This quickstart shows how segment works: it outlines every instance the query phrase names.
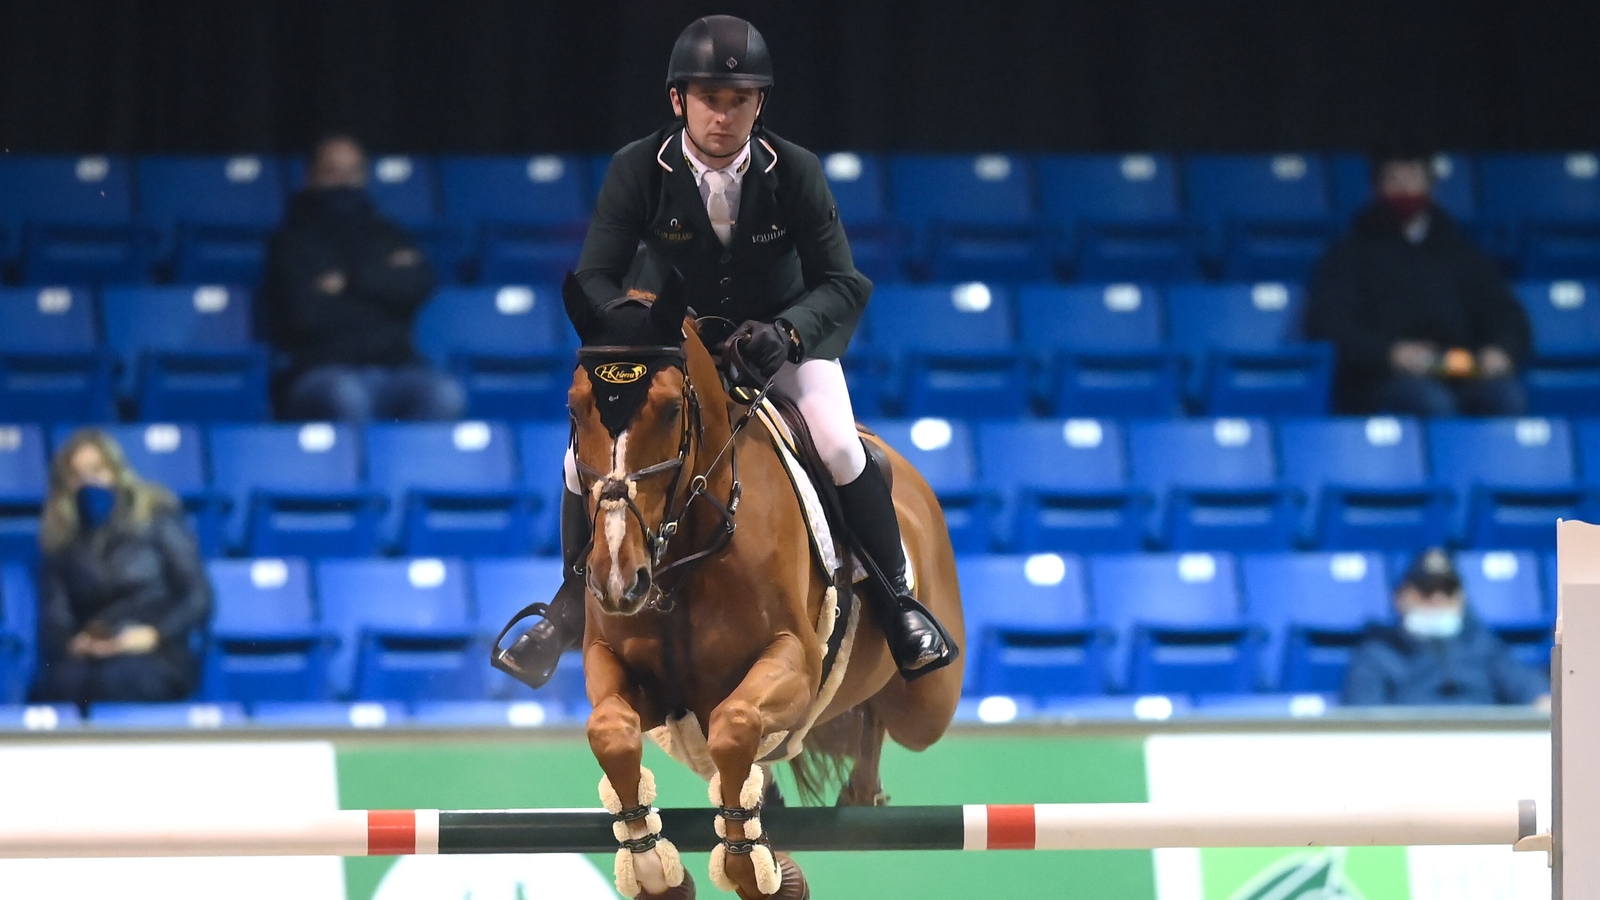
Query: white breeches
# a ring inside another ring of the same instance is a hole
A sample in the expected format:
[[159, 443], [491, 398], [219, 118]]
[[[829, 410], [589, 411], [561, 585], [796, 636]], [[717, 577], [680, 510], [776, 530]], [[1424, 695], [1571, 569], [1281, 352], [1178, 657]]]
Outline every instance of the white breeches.
[[[807, 359], [798, 364], [786, 363], [778, 373], [772, 389], [794, 402], [804, 417], [818, 452], [837, 485], [853, 482], [866, 467], [866, 455], [857, 431], [851, 402], [841, 364], [836, 360]], [[570, 447], [564, 464], [566, 487], [574, 493], [582, 493]]]

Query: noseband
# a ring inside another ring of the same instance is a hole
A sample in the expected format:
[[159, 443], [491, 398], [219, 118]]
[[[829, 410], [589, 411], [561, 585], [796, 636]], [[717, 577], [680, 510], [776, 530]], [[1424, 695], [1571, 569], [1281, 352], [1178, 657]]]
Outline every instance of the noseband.
[[[673, 608], [681, 577], [669, 592], [661, 587], [661, 577], [699, 563], [721, 551], [731, 539], [742, 489], [738, 476], [737, 453], [733, 451], [734, 441], [749, 416], [736, 423], [727, 443], [702, 474], [693, 475], [681, 503], [676, 502], [691, 453], [705, 435], [699, 397], [685, 375], [685, 408], [677, 456], [641, 469], [616, 475], [603, 473], [584, 463], [577, 453], [577, 423], [573, 422], [572, 441], [574, 462], [587, 496], [591, 497], [589, 542], [577, 556], [573, 571], [581, 577], [586, 574], [585, 563], [594, 545], [594, 535], [601, 512], [624, 508], [638, 524], [643, 534], [650, 562], [651, 592], [645, 607], [664, 612]], [[583, 347], [578, 352], [579, 364], [603, 381], [611, 381], [617, 370], [606, 366], [638, 366], [639, 370], [626, 370], [635, 377], [625, 384], [644, 381], [636, 390], [647, 391], [650, 372], [660, 366], [675, 367], [686, 373], [686, 354], [681, 347], [664, 346], [658, 347]], [[677, 535], [681, 521], [697, 498], [705, 501], [722, 521], [709, 546], [663, 565], [672, 539]], [[663, 519], [659, 527], [652, 530], [636, 501], [637, 485], [641, 480], [670, 472], [672, 477], [666, 492]], [[732, 482], [726, 503], [708, 493], [708, 478], [725, 455], [729, 456]], [[625, 423], [612, 434], [624, 432], [645, 400], [641, 394], [632, 401], [633, 408], [610, 417]], [[649, 368], [630, 360], [648, 358], [654, 362]]]

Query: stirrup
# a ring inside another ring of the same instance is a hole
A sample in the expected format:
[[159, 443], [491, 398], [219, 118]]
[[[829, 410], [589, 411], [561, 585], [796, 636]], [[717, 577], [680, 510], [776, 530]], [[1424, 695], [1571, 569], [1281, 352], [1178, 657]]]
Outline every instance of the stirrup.
[[[491, 645], [490, 662], [492, 666], [534, 689], [542, 688], [550, 679], [566, 647], [562, 645], [548, 660], [539, 659], [548, 653], [547, 642], [558, 642], [561, 637], [561, 628], [552, 603], [543, 601], [530, 604], [512, 616]], [[527, 628], [507, 647], [500, 646], [513, 628], [532, 616], [540, 617], [539, 621]], [[549, 626], [546, 634], [535, 637], [535, 632], [543, 625]]]

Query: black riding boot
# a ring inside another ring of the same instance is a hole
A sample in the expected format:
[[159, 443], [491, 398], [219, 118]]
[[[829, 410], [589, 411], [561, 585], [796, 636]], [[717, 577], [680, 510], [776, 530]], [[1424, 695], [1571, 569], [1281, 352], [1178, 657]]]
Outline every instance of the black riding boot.
[[875, 578], [868, 578], [870, 607], [887, 640], [892, 655], [903, 676], [909, 680], [947, 665], [956, 658], [958, 651], [928, 610], [914, 598], [906, 579], [906, 561], [890, 487], [878, 467], [869, 455], [866, 469], [854, 481], [837, 487], [847, 524], [861, 548], [871, 557], [883, 576], [884, 583]]
[[585, 631], [585, 580], [574, 569], [581, 560], [576, 557], [590, 542], [592, 525], [582, 497], [564, 489], [561, 510], [561, 538], [565, 577], [554, 598], [547, 604], [538, 604], [523, 613], [541, 614], [545, 617], [513, 641], [509, 648], [495, 651], [494, 665], [534, 688], [542, 687], [552, 676], [562, 654], [580, 643]]

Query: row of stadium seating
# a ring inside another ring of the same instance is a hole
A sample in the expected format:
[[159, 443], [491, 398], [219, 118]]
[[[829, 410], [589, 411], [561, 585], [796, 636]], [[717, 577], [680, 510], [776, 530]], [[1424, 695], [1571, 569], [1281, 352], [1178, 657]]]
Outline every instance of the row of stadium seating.
[[[1061, 416], [1167, 416], [1188, 409], [1222, 415], [1313, 415], [1327, 412], [1332, 362], [1328, 347], [1300, 340], [1304, 289], [1285, 283], [1032, 285], [1013, 290], [975, 282], [949, 286], [888, 286], [877, 289], [846, 361], [858, 415], [938, 415], [1007, 419], [1036, 412]], [[248, 290], [218, 286], [0, 289], [0, 421], [88, 421], [112, 418], [118, 396], [137, 418], [153, 421], [253, 421], [267, 417], [268, 352], [252, 338], [257, 313]], [[575, 339], [553, 286], [445, 287], [427, 304], [416, 325], [416, 346], [431, 361], [456, 373], [469, 394], [469, 414], [482, 418], [564, 418]], [[1577, 281], [1520, 282], [1516, 290], [1533, 324], [1536, 358], [1524, 374], [1534, 412], [1600, 416], [1600, 283]]]
[[[86, 717], [71, 705], [0, 705], [0, 733], [23, 731], [61, 731], [85, 728], [107, 732], [237, 729], [337, 731], [383, 729], [479, 729], [582, 728], [590, 709], [586, 702], [568, 706], [552, 700], [465, 700], [404, 703], [389, 701], [262, 701], [246, 705], [235, 701], [162, 703], [102, 703], [91, 706]], [[1052, 696], [1043, 700], [1002, 695], [964, 697], [957, 706], [955, 722], [966, 725], [986, 724], [1163, 721], [1171, 719], [1260, 720], [1319, 717], [1331, 714], [1350, 715], [1351, 710], [1341, 710], [1338, 695], [1321, 693], [1257, 694]]]
[[[1149, 547], [1182, 550], [1286, 550], [1294, 547], [1397, 551], [1432, 545], [1552, 548], [1556, 518], [1587, 518], [1600, 500], [1600, 420], [1545, 418], [1434, 421], [1377, 416], [1369, 419], [1079, 419], [970, 423], [947, 419], [885, 420], [868, 423], [916, 466], [940, 497], [957, 551], [1119, 552]], [[365, 556], [391, 551], [414, 555], [495, 556], [554, 552], [561, 463], [569, 435], [566, 423], [467, 422], [443, 424], [197, 426], [164, 424], [108, 426], [138, 472], [169, 487], [185, 502], [206, 554]], [[73, 427], [0, 426], [0, 557], [31, 558], [46, 481], [47, 439], [58, 447]]]
[[[877, 280], [1047, 280], [1063, 272], [1088, 280], [1179, 280], [1210, 274], [1237, 280], [1302, 279], [1346, 219], [1370, 197], [1366, 160], [1356, 154], [1169, 157], [1151, 154], [1035, 157], [1013, 154], [889, 157], [835, 152], [823, 163], [862, 269]], [[172, 280], [255, 283], [261, 270], [264, 237], [281, 218], [284, 199], [303, 179], [304, 161], [271, 157], [7, 157], [0, 159], [0, 254], [27, 283], [143, 281], [155, 271]], [[554, 280], [575, 261], [593, 198], [610, 158], [544, 155], [529, 157], [379, 157], [372, 162], [371, 191], [379, 207], [415, 231], [447, 280], [457, 275], [488, 283]], [[1436, 158], [1439, 200], [1496, 251], [1531, 277], [1600, 276], [1600, 163], [1592, 152], [1565, 154], [1450, 154]]]
[[[1409, 559], [1361, 553], [1189, 554], [970, 556], [958, 558], [968, 630], [966, 695], [1044, 698], [1117, 694], [1327, 693], [1339, 691], [1350, 653], [1369, 623], [1392, 620], [1389, 590]], [[501, 626], [528, 603], [550, 598], [561, 578], [560, 561], [545, 559], [458, 560], [431, 558], [320, 561], [270, 558], [209, 562], [217, 604], [206, 652], [205, 698], [252, 703], [261, 701], [542, 699], [571, 708], [583, 704], [581, 663], [574, 653], [548, 689], [535, 694], [485, 665], [486, 648]], [[1495, 551], [1460, 553], [1457, 558], [1475, 616], [1507, 640], [1519, 660], [1547, 668], [1554, 606], [1542, 584], [1554, 584], [1554, 555]], [[26, 568], [12, 563], [4, 568], [4, 612], [0, 622], [0, 702], [17, 702], [33, 663], [34, 590]]]

